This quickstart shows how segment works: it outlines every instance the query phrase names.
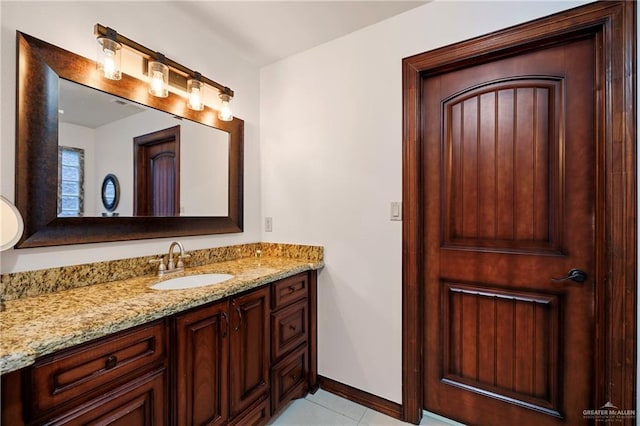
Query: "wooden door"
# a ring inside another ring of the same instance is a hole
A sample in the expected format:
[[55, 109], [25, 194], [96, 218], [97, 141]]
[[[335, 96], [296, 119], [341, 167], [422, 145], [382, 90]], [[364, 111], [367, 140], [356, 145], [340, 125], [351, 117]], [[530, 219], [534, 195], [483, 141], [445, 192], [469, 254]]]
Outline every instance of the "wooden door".
[[[426, 409], [469, 424], [545, 425], [586, 423], [582, 410], [595, 407], [590, 395], [594, 382], [594, 186], [595, 60], [596, 38], [586, 38], [432, 76], [423, 80], [423, 187], [426, 191], [424, 224], [425, 246], [424, 336], [425, 354], [423, 398]], [[586, 280], [557, 280], [576, 268], [586, 273]]]
[[229, 333], [227, 302], [221, 302], [175, 317], [175, 324], [176, 359], [175, 364], [175, 411], [172, 424], [193, 426], [225, 424], [229, 417], [228, 403]]
[[269, 391], [269, 341], [269, 321], [270, 311], [269, 292], [270, 288], [267, 286], [243, 295], [233, 298], [230, 305], [232, 322], [231, 340], [230, 393], [231, 416], [233, 417], [241, 413]]
[[134, 138], [134, 215], [139, 216], [179, 216], [180, 198], [180, 125], [139, 136]]

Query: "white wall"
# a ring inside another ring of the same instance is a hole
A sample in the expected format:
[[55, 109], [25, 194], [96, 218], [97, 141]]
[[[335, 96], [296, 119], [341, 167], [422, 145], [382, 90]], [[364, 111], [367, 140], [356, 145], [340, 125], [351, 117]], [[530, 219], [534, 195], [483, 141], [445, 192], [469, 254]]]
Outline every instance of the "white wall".
[[[179, 9], [179, 2], [32, 2], [22, 1], [14, 2], [0, 1], [1, 34], [0, 117], [0, 194], [14, 201], [15, 141], [15, 50], [15, 30], [21, 31], [89, 58], [95, 59], [96, 43], [93, 33], [94, 24], [99, 23], [112, 27], [124, 35], [177, 61], [233, 88], [236, 94], [233, 104], [235, 115], [245, 120], [244, 233], [213, 236], [186, 237], [181, 239], [188, 250], [257, 241], [260, 237], [260, 173], [258, 132], [259, 116], [259, 71], [208, 34], [209, 29], [188, 19]], [[1, 272], [5, 273], [160, 253], [167, 250], [171, 238], [125, 242], [80, 245], [48, 248], [9, 250], [1, 254]]]
[[273, 218], [273, 233], [263, 233], [263, 240], [324, 244], [326, 266], [319, 277], [319, 374], [397, 402], [401, 402], [401, 222], [389, 221], [390, 201], [401, 201], [402, 85], [401, 62], [402, 58], [553, 13], [578, 4], [565, 2], [434, 2], [261, 69], [261, 90], [262, 200], [263, 214]]

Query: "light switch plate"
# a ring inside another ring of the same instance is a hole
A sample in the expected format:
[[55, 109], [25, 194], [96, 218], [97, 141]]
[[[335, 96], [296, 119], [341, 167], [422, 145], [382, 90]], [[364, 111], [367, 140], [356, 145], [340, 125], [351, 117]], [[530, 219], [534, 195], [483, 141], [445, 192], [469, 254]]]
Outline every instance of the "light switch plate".
[[265, 232], [272, 232], [272, 217], [265, 217]]
[[402, 219], [402, 203], [400, 202], [391, 202], [390, 211], [390, 220], [393, 221], [401, 221]]

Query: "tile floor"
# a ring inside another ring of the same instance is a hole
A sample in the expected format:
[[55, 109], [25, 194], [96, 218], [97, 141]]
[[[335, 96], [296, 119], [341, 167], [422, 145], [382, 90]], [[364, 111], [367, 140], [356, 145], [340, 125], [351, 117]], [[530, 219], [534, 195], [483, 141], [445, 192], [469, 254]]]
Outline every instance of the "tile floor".
[[[323, 390], [319, 389], [314, 395], [309, 394], [306, 398], [293, 401], [283, 412], [271, 420], [269, 426], [330, 426], [355, 425], [396, 426], [408, 424]], [[436, 426], [464, 426], [459, 423], [433, 414], [425, 413], [422, 420], [421, 425]]]

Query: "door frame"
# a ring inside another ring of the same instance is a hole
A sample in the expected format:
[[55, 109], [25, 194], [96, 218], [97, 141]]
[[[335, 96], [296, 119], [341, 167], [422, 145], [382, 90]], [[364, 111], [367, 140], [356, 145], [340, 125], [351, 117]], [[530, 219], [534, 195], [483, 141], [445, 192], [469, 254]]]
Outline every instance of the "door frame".
[[419, 423], [423, 407], [423, 357], [422, 328], [423, 309], [421, 284], [424, 276], [422, 210], [425, 195], [421, 183], [422, 158], [421, 123], [424, 117], [421, 105], [421, 80], [429, 76], [493, 60], [542, 46], [548, 46], [592, 34], [602, 52], [596, 59], [595, 76], [604, 83], [596, 90], [595, 157], [596, 248], [595, 293], [594, 389], [593, 399], [598, 406], [583, 409], [595, 409], [609, 400], [622, 409], [633, 409], [636, 405], [636, 361], [637, 223], [636, 78], [636, 2], [615, 1], [592, 3], [520, 25], [403, 59], [403, 226], [402, 403], [402, 416], [405, 421]]

